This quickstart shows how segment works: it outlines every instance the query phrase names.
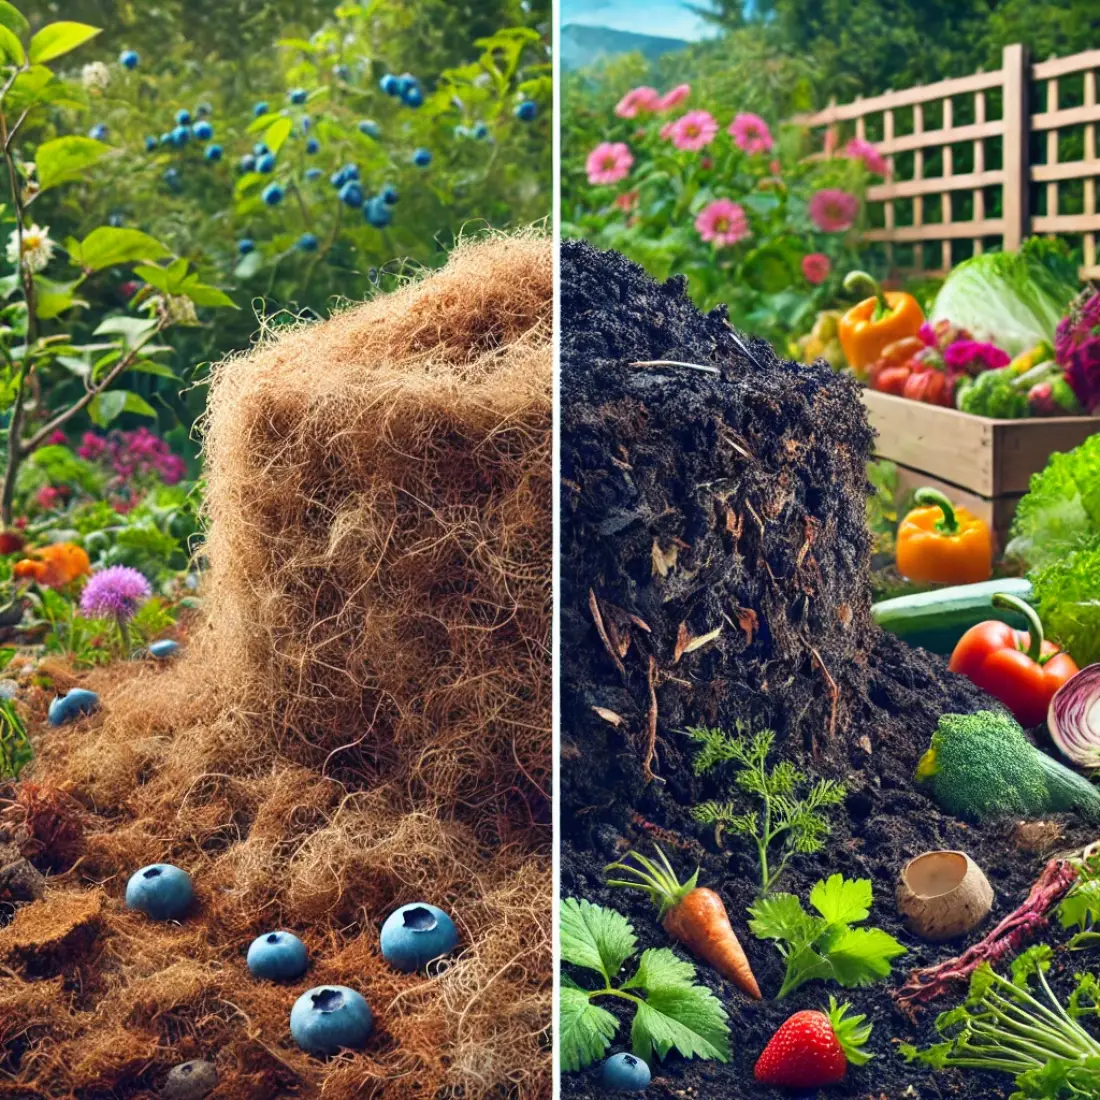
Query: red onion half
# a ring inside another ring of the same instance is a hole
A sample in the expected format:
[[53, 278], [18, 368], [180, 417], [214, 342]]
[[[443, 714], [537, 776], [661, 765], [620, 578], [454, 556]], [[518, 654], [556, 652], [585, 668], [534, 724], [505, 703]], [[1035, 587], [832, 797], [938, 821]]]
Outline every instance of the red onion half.
[[1089, 770], [1100, 770], [1100, 662], [1085, 667], [1059, 688], [1053, 697], [1048, 710], [1048, 725], [1052, 740], [1065, 757], [1082, 768]]

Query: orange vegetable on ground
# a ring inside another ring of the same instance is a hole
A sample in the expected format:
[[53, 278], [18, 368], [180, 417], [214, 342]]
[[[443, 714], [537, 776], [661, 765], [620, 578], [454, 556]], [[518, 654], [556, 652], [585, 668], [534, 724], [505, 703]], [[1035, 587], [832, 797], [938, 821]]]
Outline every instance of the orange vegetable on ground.
[[992, 573], [993, 545], [990, 529], [985, 522], [965, 509], [955, 507], [945, 495], [931, 488], [922, 488], [914, 495], [918, 506], [908, 513], [899, 526], [897, 534], [896, 564], [899, 572], [908, 579], [924, 583], [962, 584], [977, 583], [990, 579]]
[[[634, 876], [636, 881], [608, 880], [609, 885], [644, 891], [659, 907], [659, 918], [667, 933], [754, 999], [761, 1000], [761, 994], [746, 955], [731, 925], [723, 902], [715, 891], [697, 885], [699, 869], [685, 883], [681, 883], [663, 851], [654, 844], [661, 865], [635, 852], [629, 853], [622, 861], [609, 865], [606, 870], [616, 870]], [[626, 861], [632, 858], [640, 865], [635, 867]]]

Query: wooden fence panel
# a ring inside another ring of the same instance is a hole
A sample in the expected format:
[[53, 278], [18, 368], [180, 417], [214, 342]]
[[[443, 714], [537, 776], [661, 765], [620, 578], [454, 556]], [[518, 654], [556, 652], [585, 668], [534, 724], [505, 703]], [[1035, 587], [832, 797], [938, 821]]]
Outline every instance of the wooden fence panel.
[[[890, 269], [898, 274], [941, 275], [953, 267], [955, 241], [966, 242], [959, 256], [979, 253], [991, 246], [1016, 249], [1027, 234], [1057, 233], [1082, 238], [1082, 279], [1100, 278], [1097, 244], [1100, 229], [1096, 179], [1100, 176], [1097, 140], [1100, 111], [1097, 89], [1100, 49], [1030, 65], [1023, 45], [1015, 44], [1004, 48], [1001, 69], [885, 93], [791, 119], [821, 135], [823, 148], [812, 155], [818, 159], [841, 147], [843, 132], [865, 138], [869, 120], [881, 116], [881, 138], [874, 142], [888, 164], [885, 179], [868, 187], [867, 204], [882, 210], [881, 224], [866, 231], [865, 238], [883, 244]], [[1083, 153], [1079, 158], [1061, 159], [1060, 134], [1079, 127], [1083, 129]], [[1083, 78], [1083, 102], [1076, 106], [1060, 107], [1062, 80]], [[1081, 180], [1080, 210], [1063, 212], [1062, 184]], [[1045, 135], [1045, 163], [1030, 163], [1031, 134]], [[1029, 113], [1030, 92], [1036, 84], [1045, 84], [1045, 110]], [[1041, 186], [1046, 211], [1031, 215], [1029, 197], [1033, 183]], [[970, 120], [957, 123], [956, 102], [971, 102]], [[912, 111], [912, 124], [902, 133], [898, 115]], [[911, 171], [901, 178], [899, 160], [911, 162]], [[999, 118], [990, 109], [991, 96], [999, 100]], [[903, 249], [911, 254], [907, 263], [898, 256]]]

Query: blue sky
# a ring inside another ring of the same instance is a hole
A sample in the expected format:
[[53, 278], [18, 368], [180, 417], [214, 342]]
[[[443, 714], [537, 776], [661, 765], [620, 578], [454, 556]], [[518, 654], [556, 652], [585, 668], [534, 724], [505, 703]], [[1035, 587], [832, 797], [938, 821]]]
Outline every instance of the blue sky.
[[[709, 35], [714, 31], [681, 0], [559, 0], [562, 24], [572, 23], [596, 26], [604, 26], [619, 30], [650, 34], [656, 36], [695, 40]], [[691, 6], [700, 7], [705, 6], [705, 0], [699, 0]]]

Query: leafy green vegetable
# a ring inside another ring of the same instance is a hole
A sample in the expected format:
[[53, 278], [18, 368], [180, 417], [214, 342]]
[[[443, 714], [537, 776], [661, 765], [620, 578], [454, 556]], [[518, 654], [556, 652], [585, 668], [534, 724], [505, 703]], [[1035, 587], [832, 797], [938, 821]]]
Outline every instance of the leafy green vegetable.
[[960, 387], [957, 404], [962, 411], [975, 415], [998, 419], [1018, 419], [1028, 417], [1030, 410], [1026, 390], [1020, 386], [1018, 377], [1010, 366], [981, 372], [976, 379]]
[[922, 1051], [904, 1043], [898, 1050], [909, 1061], [919, 1061], [934, 1068], [957, 1067], [998, 1071], [1014, 1075], [1017, 1091], [1012, 1100], [1067, 1100], [1100, 1094], [1100, 1043], [1076, 1021], [1085, 1016], [1097, 1015], [1097, 981], [1094, 975], [1076, 975], [1077, 985], [1065, 1007], [1057, 1000], [1046, 978], [1051, 952], [1049, 945], [1040, 945], [1025, 952], [1013, 962], [1011, 980], [996, 974], [986, 962], [974, 970], [966, 1003], [939, 1015], [935, 1027], [947, 1040]]
[[[760, 806], [741, 813], [734, 802], [707, 801], [694, 808], [691, 814], [697, 822], [715, 825], [716, 838], [720, 843], [722, 830], [750, 839], [756, 846], [761, 879], [761, 893], [767, 893], [783, 873], [792, 857], [797, 854], [810, 854], [820, 851], [831, 831], [828, 819], [822, 811], [844, 800], [845, 788], [833, 780], [819, 779], [799, 798], [794, 792], [807, 778], [788, 761], [781, 761], [768, 770], [767, 759], [776, 737], [772, 730], [761, 730], [751, 737], [732, 737], [718, 729], [691, 727], [686, 732], [702, 746], [693, 760], [695, 773], [701, 776], [726, 761], [742, 765], [733, 777], [736, 785], [759, 800]], [[778, 859], [774, 864], [769, 862], [769, 848], [778, 843], [780, 847]], [[741, 734], [747, 727], [740, 721], [736, 727]]]
[[1081, 668], [1100, 661], [1100, 539], [1094, 545], [1071, 553], [1059, 561], [1032, 571], [1029, 575], [1033, 585], [1034, 602], [1049, 637], [1056, 641], [1068, 651]]
[[868, 919], [872, 899], [871, 880], [846, 880], [839, 873], [814, 885], [809, 902], [819, 915], [808, 914], [796, 896], [782, 893], [763, 898], [750, 908], [750, 929], [757, 938], [773, 940], [786, 962], [786, 974], [777, 998], [782, 998], [812, 979], [833, 980], [846, 988], [861, 988], [889, 975], [892, 959], [904, 953], [905, 949], [896, 939], [880, 929], [850, 927]]
[[1066, 248], [1052, 239], [1029, 238], [1018, 252], [988, 252], [964, 261], [952, 270], [938, 293], [930, 319], [932, 323], [944, 319], [969, 330], [975, 339], [992, 343], [1014, 356], [1043, 341], [1053, 341], [1057, 324], [1078, 292], [1077, 273]]
[[632, 926], [621, 913], [572, 897], [562, 902], [560, 918], [562, 961], [599, 975], [603, 984], [595, 989], [587, 990], [566, 974], [562, 976], [559, 1025], [562, 1069], [576, 1071], [604, 1056], [620, 1024], [616, 1017], [594, 1001], [601, 997], [614, 997], [632, 1004], [635, 1011], [631, 1032], [633, 1054], [643, 1059], [663, 1058], [674, 1048], [683, 1056], [728, 1061], [730, 1055], [728, 1018], [719, 1001], [708, 988], [694, 983], [696, 967], [667, 948], [649, 949], [642, 953], [633, 976], [616, 985], [617, 976], [624, 963], [636, 953], [637, 943]]

